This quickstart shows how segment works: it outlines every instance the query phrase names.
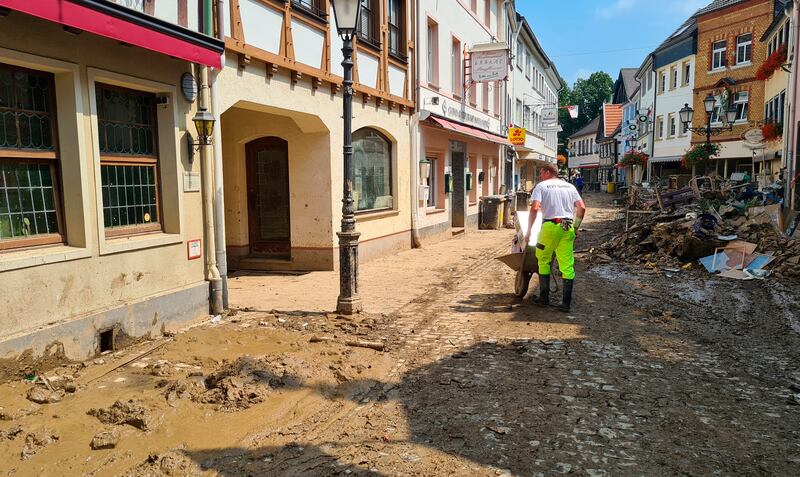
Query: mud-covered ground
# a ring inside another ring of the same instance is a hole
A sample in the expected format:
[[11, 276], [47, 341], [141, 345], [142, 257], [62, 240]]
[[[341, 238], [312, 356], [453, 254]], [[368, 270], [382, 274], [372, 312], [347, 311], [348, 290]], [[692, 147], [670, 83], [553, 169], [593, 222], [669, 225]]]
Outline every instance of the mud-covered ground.
[[[581, 254], [573, 313], [566, 315], [513, 298], [513, 273], [493, 258], [509, 251], [510, 231], [481, 232], [362, 265], [362, 288], [369, 314], [351, 319], [324, 313], [326, 303], [335, 304], [335, 273], [280, 277], [244, 274], [231, 282], [233, 302], [246, 309], [219, 323], [208, 322], [177, 335], [143, 343], [85, 364], [45, 372], [49, 386], [18, 381], [0, 386], [0, 469], [10, 475], [216, 475], [220, 476], [437, 475], [797, 475], [800, 466], [800, 375], [797, 283], [727, 281], [698, 271], [677, 272], [607, 263], [589, 266], [588, 253]], [[579, 238], [578, 249], [589, 249], [609, 238], [617, 212], [600, 196], [590, 199], [591, 219]], [[36, 404], [26, 398], [32, 387], [38, 390], [37, 399], [52, 397], [59, 402]], [[386, 345], [383, 351], [353, 345]]]

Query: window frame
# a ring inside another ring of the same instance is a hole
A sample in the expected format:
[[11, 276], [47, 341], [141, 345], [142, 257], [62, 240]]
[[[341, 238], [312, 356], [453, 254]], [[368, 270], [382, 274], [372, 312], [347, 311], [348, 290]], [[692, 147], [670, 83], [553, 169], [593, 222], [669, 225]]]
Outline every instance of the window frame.
[[[153, 135], [153, 149], [156, 155], [141, 155], [106, 153], [99, 150], [100, 124], [100, 101], [98, 93], [101, 89], [116, 90], [142, 96], [155, 96], [155, 93], [117, 85], [97, 80], [93, 85], [96, 97], [96, 119], [98, 135], [96, 140], [98, 145], [100, 175], [97, 179], [100, 187], [100, 194], [98, 198], [100, 205], [100, 214], [98, 220], [102, 225], [102, 229], [106, 239], [160, 233], [165, 231], [164, 218], [160, 153], [159, 143], [157, 106], [154, 100], [151, 112]], [[157, 220], [151, 223], [112, 227], [105, 223], [104, 214], [105, 205], [102, 192], [102, 174], [103, 166], [140, 166], [153, 167], [155, 171], [154, 176], [155, 184]]]
[[429, 196], [425, 204], [427, 209], [436, 209], [437, 205], [437, 189], [436, 189], [438, 182], [437, 178], [438, 168], [438, 162], [439, 158], [435, 155], [426, 154], [426, 158], [430, 163], [430, 172], [427, 181]]
[[691, 62], [686, 62], [683, 66], [683, 86], [687, 86], [690, 85], [691, 81]]
[[[724, 70], [727, 65], [727, 40], [721, 40], [712, 42], [711, 49], [712, 54], [711, 59], [711, 71], [717, 71]], [[719, 64], [716, 63], [719, 58]]]
[[451, 92], [453, 97], [460, 100], [464, 97], [463, 57], [462, 56], [462, 44], [459, 38], [452, 36], [451, 41]]
[[676, 66], [670, 69], [670, 82], [671, 90], [677, 89], [679, 84], [678, 79], [678, 70]]
[[[406, 25], [407, 9], [405, 0], [387, 0], [387, 30], [388, 52], [393, 58], [405, 63], [408, 59], [407, 55], [406, 34], [407, 27]], [[401, 50], [395, 51], [393, 47], [393, 29], [396, 29], [398, 46]], [[392, 23], [392, 16], [395, 15], [400, 23], [396, 25]]]
[[[324, 0], [291, 0], [288, 2], [291, 4], [292, 10], [297, 12], [305, 16], [311, 17], [313, 19], [324, 23], [328, 23], [328, 15], [324, 8], [325, 7]], [[307, 1], [314, 5], [308, 6], [303, 3]]]
[[433, 86], [438, 89], [439, 85], [439, 60], [438, 37], [439, 39], [438, 23], [429, 17], [428, 16], [427, 29], [427, 34], [428, 62], [427, 81], [429, 86]]
[[[0, 63], [0, 69], [11, 71], [13, 81], [13, 72], [19, 71], [47, 78], [49, 91], [48, 98], [50, 107], [48, 113], [50, 121], [52, 145], [52, 150], [40, 150], [17, 147], [13, 148], [0, 148], [0, 163], [25, 164], [45, 164], [49, 166], [53, 192], [53, 205], [56, 216], [57, 232], [17, 238], [11, 238], [0, 240], [0, 252], [24, 249], [34, 247], [67, 243], [66, 227], [63, 207], [61, 165], [55, 73], [34, 69], [7, 63]], [[12, 111], [29, 111], [14, 107], [1, 109]], [[19, 125], [17, 120], [16, 127], [18, 132]], [[18, 142], [21, 137], [17, 133]]]
[[[377, 0], [359, 0], [361, 2], [361, 8], [359, 16], [359, 24], [356, 30], [356, 36], [359, 42], [361, 42], [376, 49], [381, 49], [380, 26], [380, 2]], [[367, 36], [362, 32], [363, 24], [365, 18], [369, 18], [369, 35]], [[365, 16], [365, 12], [368, 12], [368, 16]], [[364, 5], [365, 1], [369, 6]]]
[[[752, 60], [753, 33], [746, 33], [736, 37], [736, 46], [735, 65], [742, 65], [751, 64]], [[744, 59], [740, 59], [740, 54], [743, 50]], [[749, 39], [745, 41], [741, 40], [745, 37], [749, 37]]]
[[[396, 206], [395, 187], [394, 182], [395, 178], [394, 163], [394, 145], [390, 138], [378, 129], [370, 126], [365, 126], [353, 131], [353, 135], [354, 153], [355, 151], [355, 135], [362, 131], [370, 131], [382, 139], [388, 145], [388, 167], [389, 175], [388, 179], [389, 191], [389, 195], [392, 199], [391, 205], [387, 207], [382, 207], [358, 210], [358, 203], [354, 203], [355, 215], [363, 215], [380, 212], [395, 210]], [[356, 168], [354, 159], [351, 164], [351, 167]], [[352, 175], [355, 179], [355, 168]]]
[[[749, 112], [749, 106], [750, 96], [748, 91], [740, 91], [733, 94], [733, 104], [737, 109], [737, 115], [734, 123], [745, 122], [748, 120]], [[739, 100], [740, 95], [743, 95], [747, 98], [743, 101]], [[740, 117], [740, 112], [739, 105], [743, 105], [741, 110], [743, 117]]]

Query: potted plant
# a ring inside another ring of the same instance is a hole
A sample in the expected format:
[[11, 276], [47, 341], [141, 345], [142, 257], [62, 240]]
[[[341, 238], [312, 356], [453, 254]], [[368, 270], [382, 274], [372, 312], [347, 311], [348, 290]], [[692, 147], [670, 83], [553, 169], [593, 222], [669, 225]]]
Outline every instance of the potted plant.
[[638, 151], [629, 151], [621, 158], [620, 163], [620, 167], [645, 166], [649, 158], [649, 157], [646, 153]]

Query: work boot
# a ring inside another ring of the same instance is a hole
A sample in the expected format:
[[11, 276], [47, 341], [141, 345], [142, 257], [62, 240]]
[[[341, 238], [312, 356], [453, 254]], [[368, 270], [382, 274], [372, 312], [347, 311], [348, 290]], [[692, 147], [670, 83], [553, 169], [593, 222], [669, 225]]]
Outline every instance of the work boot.
[[574, 281], [575, 280], [569, 279], [563, 279], [563, 296], [561, 305], [559, 306], [559, 310], [566, 313], [570, 312]]
[[540, 306], [550, 306], [550, 275], [539, 275], [539, 284], [540, 292], [539, 297], [534, 300], [534, 304]]

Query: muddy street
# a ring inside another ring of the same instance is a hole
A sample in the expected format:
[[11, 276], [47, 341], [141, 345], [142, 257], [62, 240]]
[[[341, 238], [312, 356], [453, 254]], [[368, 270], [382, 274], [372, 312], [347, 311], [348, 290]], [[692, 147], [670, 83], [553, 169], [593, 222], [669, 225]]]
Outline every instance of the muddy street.
[[[65, 366], [46, 373], [47, 386], [16, 380], [0, 386], [0, 465], [6, 475], [206, 475], [210, 476], [409, 475], [794, 475], [800, 467], [800, 378], [798, 352], [796, 283], [727, 281], [699, 272], [636, 268], [616, 263], [590, 263], [587, 251], [579, 255], [574, 307], [567, 315], [513, 297], [513, 272], [494, 258], [508, 252], [512, 231], [502, 230], [476, 233], [365, 264], [362, 271], [366, 313], [351, 319], [327, 313], [336, 301], [335, 275], [327, 272], [288, 276], [243, 274], [232, 282], [232, 297], [239, 312], [219, 322], [208, 322], [173, 335], [141, 343], [86, 363]], [[601, 196], [589, 198], [590, 215], [577, 247], [586, 251], [603, 242], [618, 222], [618, 211]], [[29, 397], [31, 389], [47, 389], [35, 404]]]

